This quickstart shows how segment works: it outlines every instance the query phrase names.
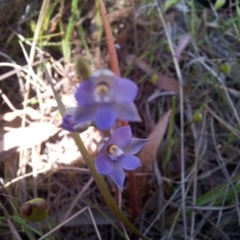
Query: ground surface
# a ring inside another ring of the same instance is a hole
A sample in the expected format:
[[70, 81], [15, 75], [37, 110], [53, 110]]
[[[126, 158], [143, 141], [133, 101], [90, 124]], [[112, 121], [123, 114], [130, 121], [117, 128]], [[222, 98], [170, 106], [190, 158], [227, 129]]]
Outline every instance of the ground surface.
[[[143, 138], [150, 136], [152, 140], [148, 148], [139, 154], [143, 166], [136, 174], [137, 181], [139, 214], [134, 223], [137, 229], [151, 239], [239, 239], [240, 215], [239, 207], [240, 177], [239, 167], [240, 123], [240, 44], [240, 11], [234, 6], [218, 10], [203, 7], [192, 1], [172, 6], [164, 13], [158, 9], [164, 9], [171, 1], [162, 2], [160, 8], [156, 1], [145, 0], [133, 1], [109, 1], [106, 4], [117, 50], [122, 75], [132, 79], [139, 87], [139, 94], [136, 101], [142, 119], [141, 123], [131, 124], [135, 136]], [[87, 168], [76, 145], [68, 132], [57, 128], [62, 120], [40, 57], [44, 56], [56, 90], [65, 106], [70, 107], [75, 105], [73, 94], [80, 80], [76, 75], [74, 64], [76, 56], [85, 57], [93, 70], [103, 67], [109, 68], [109, 60], [100, 12], [95, 1], [51, 1], [46, 11], [41, 15], [42, 1], [13, 0], [0, 3], [1, 48], [0, 53], [0, 174], [1, 193], [0, 198], [0, 239], [37, 239], [59, 226], [48, 239], [123, 239], [121, 226], [117, 219], [107, 206]], [[24, 222], [18, 214], [18, 209], [21, 204], [36, 197], [44, 198], [49, 206], [49, 218], [39, 223]], [[95, 156], [97, 145], [103, 134], [91, 126], [81, 137], [90, 153]], [[123, 191], [122, 208], [125, 214], [130, 220], [131, 212], [128, 180]], [[114, 189], [110, 180], [106, 178], [109, 189], [114, 194]], [[129, 239], [139, 239], [129, 231]], [[39, 16], [44, 17], [39, 29]], [[68, 218], [79, 212], [79, 215], [71, 220]], [[60, 228], [59, 224], [65, 220], [65, 224]]]

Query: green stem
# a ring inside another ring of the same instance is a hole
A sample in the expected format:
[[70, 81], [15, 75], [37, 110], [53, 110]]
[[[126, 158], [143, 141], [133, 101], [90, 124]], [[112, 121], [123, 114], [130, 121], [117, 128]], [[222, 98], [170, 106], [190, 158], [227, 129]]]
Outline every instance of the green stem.
[[172, 99], [172, 110], [171, 114], [169, 127], [167, 137], [167, 146], [164, 159], [163, 160], [162, 167], [164, 172], [165, 172], [167, 167], [169, 163], [172, 147], [173, 136], [175, 120], [176, 104], [176, 98], [175, 95]]

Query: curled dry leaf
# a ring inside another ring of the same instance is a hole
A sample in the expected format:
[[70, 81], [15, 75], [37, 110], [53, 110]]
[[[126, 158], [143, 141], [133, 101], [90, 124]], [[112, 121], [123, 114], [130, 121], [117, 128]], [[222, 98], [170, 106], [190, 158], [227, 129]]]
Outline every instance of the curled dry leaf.
[[[149, 136], [149, 142], [144, 146], [139, 155], [140, 161], [141, 159], [142, 166], [138, 168], [137, 172], [143, 173], [147, 173], [152, 170], [152, 165], [156, 157], [159, 146], [161, 143], [169, 122], [169, 118], [171, 114], [171, 109], [167, 112], [166, 112], [158, 122], [152, 131]], [[149, 186], [147, 178], [145, 176], [141, 176], [137, 178], [137, 184], [136, 188], [138, 192], [138, 193], [139, 200], [140, 202], [143, 196], [148, 194]]]
[[148, 143], [144, 146], [139, 155], [139, 157], [141, 160], [142, 166], [139, 168], [141, 172], [148, 172], [151, 170], [153, 162], [154, 161], [160, 144], [161, 144], [162, 140], [163, 137], [166, 131], [168, 125], [169, 119], [171, 112], [171, 108], [169, 111], [165, 113], [154, 128], [150, 134], [148, 138], [150, 139]]
[[174, 93], [179, 93], [179, 82], [177, 81], [173, 78], [171, 78], [159, 72], [157, 72], [153, 69], [144, 61], [132, 55], [127, 55], [126, 58], [127, 64], [133, 64], [148, 74], [152, 76], [157, 76], [156, 86], [157, 86], [161, 89], [167, 91], [176, 92]]
[[108, 18], [110, 23], [121, 21], [121, 20], [130, 16], [131, 16], [133, 11], [133, 7], [131, 6], [129, 7], [128, 7], [121, 9], [115, 11], [109, 14], [108, 13]]

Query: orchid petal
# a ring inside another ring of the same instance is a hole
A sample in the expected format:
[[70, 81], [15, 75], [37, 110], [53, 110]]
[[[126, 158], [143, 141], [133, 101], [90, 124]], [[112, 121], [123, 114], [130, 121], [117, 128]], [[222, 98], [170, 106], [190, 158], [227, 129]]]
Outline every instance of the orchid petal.
[[123, 170], [121, 165], [117, 162], [114, 162], [114, 166], [112, 171], [109, 175], [112, 179], [119, 187], [122, 191], [123, 187], [123, 186], [125, 178], [125, 174]]
[[60, 127], [68, 131], [72, 131], [70, 132], [74, 131], [73, 126], [71, 120], [72, 117], [70, 115], [66, 114], [65, 114], [62, 119], [62, 122], [59, 127]]
[[86, 121], [88, 122], [79, 123], [73, 126], [73, 131], [76, 132], [81, 133], [87, 130], [92, 123], [92, 121]]
[[132, 132], [130, 126], [124, 126], [119, 128], [114, 131], [113, 132], [110, 139], [110, 144], [114, 144], [118, 146], [119, 148], [123, 149], [129, 145], [131, 141], [132, 136]]
[[103, 69], [98, 69], [93, 72], [91, 76], [91, 77], [95, 78], [104, 77], [114, 77], [115, 75], [112, 71], [108, 69], [102, 68]]
[[140, 122], [141, 120], [140, 115], [139, 117], [138, 111], [135, 104], [132, 102], [125, 104], [115, 104], [114, 106], [116, 110], [117, 114], [117, 118], [121, 120], [128, 121], [133, 121]]
[[112, 86], [112, 98], [114, 102], [121, 104], [132, 102], [136, 97], [138, 92], [138, 86], [132, 81], [126, 78], [123, 78], [115, 77], [115, 80]]
[[78, 103], [82, 106], [88, 106], [94, 104], [95, 100], [94, 96], [93, 92], [94, 94], [95, 85], [92, 81], [88, 80], [83, 82], [82, 82], [77, 89], [75, 93], [75, 97]]
[[111, 128], [115, 122], [116, 120], [116, 112], [114, 108], [111, 104], [103, 104], [99, 105], [98, 109], [97, 109], [95, 118], [97, 127], [101, 130], [106, 130]]
[[62, 122], [59, 127], [60, 127], [68, 131], [72, 131], [72, 132], [74, 131], [73, 127], [74, 125], [74, 121], [73, 117], [77, 108], [78, 107], [71, 107], [67, 109], [66, 109], [65, 113], [62, 119]]
[[96, 158], [95, 162], [95, 166], [99, 173], [103, 175], [108, 175], [113, 171], [114, 163], [107, 155], [100, 155]]
[[142, 139], [136, 138], [132, 138], [131, 143], [124, 149], [124, 153], [126, 154], [133, 155], [138, 153], [142, 148], [149, 140], [150, 139]]
[[86, 107], [84, 107], [78, 106], [76, 110], [74, 115], [74, 119], [75, 125], [77, 125], [81, 123], [84, 123], [88, 121], [93, 121], [95, 118], [96, 113], [98, 106], [98, 104], [96, 104]]
[[113, 82], [115, 78], [115, 74], [111, 71], [108, 69], [99, 69], [95, 71], [94, 71], [92, 75], [91, 74], [91, 79], [96, 85], [101, 83], [105, 83], [108, 86], [112, 86]]
[[68, 115], [73, 116], [75, 113], [77, 109], [77, 107], [70, 107], [66, 109], [65, 114], [66, 115]]
[[[104, 146], [105, 146], [107, 141], [108, 141], [109, 137], [105, 137], [103, 138], [98, 142], [98, 146], [97, 146], [99, 154], [101, 152], [102, 154], [102, 151], [101, 151]], [[107, 152], [104, 152], [104, 154], [107, 154]]]
[[119, 164], [121, 164], [122, 168], [126, 170], [134, 170], [142, 165], [141, 164], [141, 163], [138, 157], [130, 155], [122, 154], [124, 155], [121, 155], [118, 159]]

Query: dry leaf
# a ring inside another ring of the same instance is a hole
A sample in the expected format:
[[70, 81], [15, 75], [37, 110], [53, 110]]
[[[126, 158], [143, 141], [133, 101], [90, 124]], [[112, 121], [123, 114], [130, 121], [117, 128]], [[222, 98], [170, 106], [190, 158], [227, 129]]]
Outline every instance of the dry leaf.
[[175, 56], [178, 60], [179, 61], [181, 57], [181, 55], [184, 50], [187, 46], [190, 41], [191, 37], [189, 34], [186, 34], [180, 38], [178, 42], [178, 45], [175, 51]]
[[142, 166], [139, 168], [140, 172], [148, 172], [151, 170], [153, 162], [155, 159], [159, 146], [166, 131], [168, 125], [169, 119], [171, 113], [171, 109], [166, 113], [164, 114], [155, 127], [149, 136], [150, 141], [144, 146], [139, 155], [139, 157], [141, 160]]
[[158, 87], [163, 90], [167, 91], [176, 92], [174, 93], [179, 93], [179, 82], [177, 81], [173, 78], [171, 78], [161, 73], [155, 73], [158, 75], [159, 79], [158, 83], [157, 84]]
[[121, 9], [115, 11], [109, 14], [108, 13], [108, 18], [110, 23], [121, 21], [122, 19], [126, 18], [132, 14], [133, 9], [130, 5], [130, 7], [128, 7]]
[[[171, 114], [171, 109], [166, 113], [164, 114], [155, 127], [149, 136], [150, 141], [144, 146], [139, 155], [142, 164], [140, 168], [137, 169], [137, 172], [143, 173], [147, 173], [152, 170], [152, 165], [156, 157], [159, 146], [161, 143], [169, 122], [169, 118]], [[147, 179], [146, 176], [141, 176], [137, 178], [136, 185], [137, 192], [138, 198], [138, 203], [140, 207], [142, 199], [145, 195], [148, 195], [149, 188], [149, 184]]]
[[54, 135], [57, 131], [59, 131], [54, 125], [50, 123], [43, 122], [41, 123], [33, 123], [28, 127], [14, 129], [8, 132], [2, 136], [0, 136], [0, 152], [5, 151], [7, 151], [13, 148], [17, 147], [22, 150], [23, 149], [25, 149], [33, 147], [33, 146], [41, 144], [42, 142], [47, 140], [50, 136]]
[[179, 93], [179, 82], [177, 81], [173, 78], [171, 78], [159, 72], [157, 72], [153, 69], [144, 61], [132, 55], [127, 55], [126, 58], [127, 64], [133, 64], [148, 74], [152, 76], [154, 75], [158, 77], [158, 82], [157, 80], [156, 84], [159, 88], [164, 90], [167, 91], [171, 91], [177, 93]]
[[18, 110], [11, 112], [6, 113], [2, 115], [0, 115], [0, 121], [5, 120], [3, 121], [7, 121], [9, 122], [15, 119], [15, 118], [24, 114], [28, 115], [32, 120], [37, 120], [41, 118], [41, 116], [37, 111], [30, 107], [27, 107], [27, 108], [20, 110]]

